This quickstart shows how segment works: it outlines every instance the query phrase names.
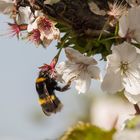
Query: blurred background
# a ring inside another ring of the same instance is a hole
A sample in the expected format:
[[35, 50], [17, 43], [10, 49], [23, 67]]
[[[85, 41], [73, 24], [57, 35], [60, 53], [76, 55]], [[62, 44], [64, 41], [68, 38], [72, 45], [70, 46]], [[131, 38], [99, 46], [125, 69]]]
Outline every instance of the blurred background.
[[[38, 67], [45, 63], [50, 63], [50, 62], [57, 52], [55, 46], [55, 42], [50, 45], [47, 49], [42, 48], [41, 46], [37, 48], [34, 44], [26, 41], [19, 40], [18, 41], [16, 37], [12, 38], [7, 36], [0, 36], [0, 140], [57, 140], [67, 129], [75, 124], [79, 121], [91, 122], [106, 129], [111, 129], [115, 120], [119, 118], [120, 122], [124, 119], [126, 115], [134, 113], [133, 106], [123, 99], [118, 97], [111, 96], [105, 96], [107, 95], [100, 90], [100, 81], [93, 81], [92, 85], [88, 94], [78, 94], [73, 87], [67, 92], [63, 93], [56, 92], [57, 96], [59, 97], [62, 102], [64, 106], [62, 111], [49, 117], [44, 115], [38, 102], [38, 96], [35, 89], [35, 80], [38, 75]], [[6, 22], [11, 21], [6, 16], [0, 15], [0, 35], [4, 30], [7, 34], [7, 29]], [[100, 61], [99, 65], [103, 73], [105, 69], [105, 62]], [[59, 63], [60, 62], [65, 60], [65, 56], [64, 51], [60, 57]], [[100, 60], [100, 56], [96, 56], [96, 60]], [[120, 113], [124, 117], [120, 118]], [[120, 126], [118, 123], [117, 125], [118, 129]]]

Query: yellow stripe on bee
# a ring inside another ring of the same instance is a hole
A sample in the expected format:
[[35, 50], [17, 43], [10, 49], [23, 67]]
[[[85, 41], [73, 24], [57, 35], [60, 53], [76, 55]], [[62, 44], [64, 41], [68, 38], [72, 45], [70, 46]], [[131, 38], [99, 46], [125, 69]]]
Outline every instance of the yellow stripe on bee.
[[46, 80], [46, 78], [37, 78], [36, 81], [36, 83], [38, 83], [42, 82]]
[[44, 99], [39, 98], [39, 103], [40, 105], [45, 104], [51, 102], [55, 100], [55, 96], [53, 95], [49, 96], [46, 98], [42, 98]]
[[40, 105], [45, 104], [47, 101], [44, 99], [39, 99], [39, 101], [38, 101]]
[[51, 100], [55, 100], [55, 96], [53, 95], [51, 95]]

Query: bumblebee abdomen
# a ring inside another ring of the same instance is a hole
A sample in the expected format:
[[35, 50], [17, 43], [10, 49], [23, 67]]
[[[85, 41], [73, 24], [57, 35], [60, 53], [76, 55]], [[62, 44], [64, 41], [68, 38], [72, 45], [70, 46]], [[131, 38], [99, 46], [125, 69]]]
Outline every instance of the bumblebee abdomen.
[[60, 111], [63, 105], [62, 104], [58, 98], [54, 95], [45, 95], [45, 97], [41, 98], [39, 98], [39, 102], [41, 106], [44, 113], [48, 116], [52, 114], [52, 113], [56, 113]]

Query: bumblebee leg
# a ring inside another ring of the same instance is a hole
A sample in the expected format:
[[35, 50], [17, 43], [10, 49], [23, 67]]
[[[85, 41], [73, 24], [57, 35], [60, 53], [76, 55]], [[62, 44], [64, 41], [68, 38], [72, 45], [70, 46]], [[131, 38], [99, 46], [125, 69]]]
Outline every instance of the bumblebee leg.
[[71, 84], [71, 81], [69, 81], [64, 87], [56, 86], [55, 90], [62, 92], [63, 92], [69, 89]]

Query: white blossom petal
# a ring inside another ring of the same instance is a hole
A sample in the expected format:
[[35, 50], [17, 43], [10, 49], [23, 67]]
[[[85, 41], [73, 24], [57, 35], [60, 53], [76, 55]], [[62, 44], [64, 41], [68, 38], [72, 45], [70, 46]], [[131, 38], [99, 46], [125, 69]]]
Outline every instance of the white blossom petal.
[[111, 71], [118, 72], [116, 71], [120, 70], [120, 56], [116, 53], [114, 54], [109, 55], [107, 56], [107, 60], [108, 64], [107, 62], [107, 68], [113, 70]]
[[124, 94], [129, 101], [130, 102], [133, 104], [138, 104], [140, 101], [140, 94], [138, 95], [133, 95], [126, 91], [125, 90]]
[[61, 65], [59, 65], [59, 69], [60, 69], [63, 76], [62, 77], [62, 78], [66, 83], [72, 80], [78, 76], [80, 72], [78, 70], [78, 65], [76, 65], [68, 61], [64, 62], [66, 63], [61, 63]]
[[29, 6], [25, 6], [27, 7], [20, 7], [18, 11], [19, 11], [18, 18], [17, 20], [18, 24], [23, 24], [23, 23], [27, 24], [31, 23], [34, 19], [34, 18], [33, 14], [32, 14]]
[[87, 68], [87, 70], [91, 78], [98, 79], [100, 79], [100, 70], [97, 66], [93, 65], [89, 65]]
[[32, 22], [34, 23], [28, 24], [27, 31], [30, 32], [34, 30], [34, 29], [38, 29], [37, 23], [36, 22]]
[[119, 55], [120, 57], [120, 61], [126, 62], [130, 63], [135, 60], [137, 55], [136, 50], [136, 48], [132, 45], [129, 43], [125, 42], [121, 44], [116, 46], [113, 46], [113, 50], [112, 48], [113, 53], [116, 53], [118, 57]]
[[122, 16], [119, 20], [119, 32], [118, 33], [122, 38], [125, 37], [128, 31], [129, 27], [129, 21], [126, 15], [125, 14], [123, 15]]
[[125, 88], [125, 90], [133, 95], [137, 95], [140, 94], [140, 78], [134, 77], [136, 76], [132, 74], [134, 73], [127, 73], [127, 76], [123, 78], [123, 82], [124, 80], [123, 84]]
[[59, 63], [56, 67], [57, 74], [58, 72], [61, 76], [63, 73], [63, 72], [66, 68], [66, 63], [64, 62]]
[[[136, 32], [134, 34], [135, 38], [134, 39], [138, 42], [140, 43], [140, 27], [138, 27]], [[139, 20], [139, 22], [140, 22], [140, 21]]]
[[71, 48], [66, 48], [65, 51], [67, 57], [71, 62], [80, 63], [89, 64], [87, 65], [91, 64], [89, 65], [93, 65], [97, 64], [97, 61], [91, 57], [89, 57], [85, 56], [78, 51]]
[[119, 21], [119, 34], [121, 37], [125, 37], [132, 41], [133, 41], [133, 39], [138, 42], [140, 42], [140, 28], [139, 24], [140, 20], [139, 15], [140, 17], [140, 7], [133, 7], [135, 8], [131, 8], [129, 9], [127, 14], [122, 16]]
[[133, 95], [137, 95], [140, 94], [140, 86], [139, 88], [140, 82], [140, 56], [138, 53], [136, 57], [136, 59], [132, 62], [134, 63], [130, 63], [129, 66], [128, 71], [127, 71], [125, 76], [124, 77], [124, 84], [125, 90]]
[[121, 91], [123, 88], [121, 74], [122, 73], [118, 72], [115, 73], [111, 71], [108, 71], [105, 76], [104, 78], [101, 86], [102, 90], [106, 91], [110, 93], [116, 93], [117, 91]]
[[89, 89], [91, 83], [91, 79], [89, 75], [87, 73], [83, 72], [81, 72], [81, 73], [77, 79], [76, 81], [75, 79], [76, 85], [77, 86], [75, 86], [79, 93], [86, 93]]

